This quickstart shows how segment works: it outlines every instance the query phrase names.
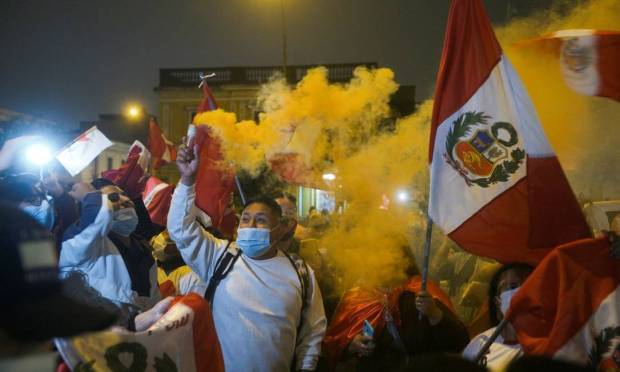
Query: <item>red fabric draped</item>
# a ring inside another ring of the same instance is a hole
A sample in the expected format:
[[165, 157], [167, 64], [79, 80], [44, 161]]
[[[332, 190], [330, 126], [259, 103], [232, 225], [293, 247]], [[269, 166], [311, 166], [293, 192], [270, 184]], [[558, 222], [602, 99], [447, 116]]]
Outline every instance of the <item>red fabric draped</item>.
[[[375, 289], [356, 287], [344, 294], [338, 306], [327, 330], [326, 336], [323, 342], [323, 346], [331, 366], [335, 365], [354, 337], [361, 332], [365, 320], [369, 321], [377, 334], [381, 332], [385, 326], [385, 321], [383, 317], [383, 310], [387, 306], [392, 314], [396, 324], [400, 325], [400, 314], [398, 308], [398, 299], [404, 291], [418, 293], [421, 289], [421, 276], [415, 276], [388, 292]], [[442, 291], [437, 284], [430, 281], [427, 284], [427, 292], [446, 306], [450, 311], [454, 312], [452, 304], [447, 294]]]

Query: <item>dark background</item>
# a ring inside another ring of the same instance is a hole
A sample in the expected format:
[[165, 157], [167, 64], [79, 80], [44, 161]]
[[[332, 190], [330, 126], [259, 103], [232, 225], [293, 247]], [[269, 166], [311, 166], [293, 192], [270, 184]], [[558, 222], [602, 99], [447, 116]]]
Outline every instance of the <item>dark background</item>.
[[[158, 85], [158, 68], [278, 65], [282, 63], [281, 15], [280, 0], [112, 0], [0, 0], [0, 107], [49, 119], [69, 128], [75, 128], [80, 120], [95, 120], [99, 113], [121, 112], [128, 102], [141, 102], [149, 112], [157, 114], [156, 96], [152, 89]], [[300, 64], [371, 62], [394, 69], [398, 83], [416, 85], [418, 101], [432, 96], [434, 80], [440, 56], [449, 0], [286, 0], [289, 65]], [[515, 16], [522, 16], [549, 6], [552, 0], [485, 0], [487, 9], [494, 23], [501, 24]]]

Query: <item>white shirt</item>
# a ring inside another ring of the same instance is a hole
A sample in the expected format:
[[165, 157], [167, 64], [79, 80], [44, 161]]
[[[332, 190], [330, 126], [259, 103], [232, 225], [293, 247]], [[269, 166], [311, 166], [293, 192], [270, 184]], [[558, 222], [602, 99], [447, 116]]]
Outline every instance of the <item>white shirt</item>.
[[157, 283], [157, 268], [154, 262], [149, 271], [150, 287], [149, 297], [141, 296], [131, 288], [132, 282], [126, 265], [117, 247], [107, 235], [111, 229], [113, 221], [113, 207], [106, 195], [100, 194], [101, 204], [94, 221], [77, 234], [69, 239], [63, 241], [59, 259], [59, 268], [61, 278], [65, 279], [64, 286], [67, 291], [75, 296], [83, 297], [88, 296], [87, 302], [99, 303], [96, 297], [101, 296], [117, 305], [125, 313], [127, 307], [136, 307], [144, 312], [156, 304], [160, 299], [159, 289]]
[[[522, 355], [522, 349], [520, 344], [503, 344], [504, 340], [501, 333], [491, 345], [488, 352], [485, 357], [486, 359], [486, 367], [492, 371], [499, 371], [504, 370], [507, 365], [515, 359]], [[463, 351], [463, 357], [473, 361], [483, 346], [493, 333], [495, 330], [495, 326], [473, 338]]]
[[[290, 371], [294, 355], [297, 363], [296, 369], [315, 369], [326, 328], [326, 321], [320, 292], [313, 272], [309, 270], [311, 285], [308, 289], [310, 302], [305, 309], [299, 336], [297, 332], [302, 307], [301, 284], [293, 264], [279, 251], [274, 258], [263, 260], [254, 260], [242, 254], [231, 271], [218, 285], [213, 301], [213, 318], [223, 354], [226, 371], [263, 371], [267, 372]], [[168, 230], [189, 267], [207, 284], [214, 271], [216, 262], [225, 252], [228, 242], [217, 239], [201, 228], [192, 212], [195, 198], [195, 187], [178, 184], [173, 195], [168, 218]]]

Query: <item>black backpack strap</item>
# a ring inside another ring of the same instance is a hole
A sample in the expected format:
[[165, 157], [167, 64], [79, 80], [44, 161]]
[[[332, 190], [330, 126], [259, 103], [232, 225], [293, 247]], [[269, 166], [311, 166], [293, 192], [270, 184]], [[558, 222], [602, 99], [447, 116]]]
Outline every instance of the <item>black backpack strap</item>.
[[[308, 297], [310, 285], [311, 285], [310, 280], [309, 270], [305, 262], [299, 255], [282, 251], [289, 260], [293, 266], [295, 270], [301, 285], [302, 297], [302, 304], [301, 313], [303, 316], [303, 313], [311, 301]], [[300, 322], [298, 328], [298, 332], [300, 328], [302, 323], [300, 316]]]
[[232, 269], [236, 261], [240, 255], [240, 250], [237, 249], [231, 246], [231, 242], [228, 242], [226, 249], [220, 257], [216, 263], [214, 272], [210, 279], [204, 296], [207, 301], [212, 305], [215, 291], [220, 282], [225, 278]]

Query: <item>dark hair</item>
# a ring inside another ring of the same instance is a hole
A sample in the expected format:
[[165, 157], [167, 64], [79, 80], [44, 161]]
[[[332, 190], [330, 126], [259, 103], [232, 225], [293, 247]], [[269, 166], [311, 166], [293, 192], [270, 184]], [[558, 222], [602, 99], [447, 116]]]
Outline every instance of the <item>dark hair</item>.
[[36, 196], [43, 196], [43, 190], [37, 188], [37, 185], [40, 181], [38, 177], [29, 173], [24, 173], [22, 174], [8, 176], [0, 181], [0, 198], [11, 203], [19, 204], [20, 203], [31, 199]]
[[495, 297], [498, 296], [498, 287], [500, 279], [502, 274], [510, 270], [515, 270], [521, 274], [530, 274], [534, 269], [531, 265], [524, 263], [508, 263], [510, 264], [505, 264], [496, 271], [493, 275], [490, 281], [489, 286], [488, 292], [489, 310], [489, 318], [492, 325], [494, 326], [498, 325], [500, 321], [494, 301]]
[[297, 199], [293, 194], [286, 192], [277, 192], [274, 197], [274, 199], [278, 199], [281, 198], [289, 200], [291, 202], [296, 205], [297, 203]]
[[315, 206], [311, 206], [310, 208], [309, 206], [309, 212], [311, 212], [317, 209], [316, 208]]
[[258, 196], [247, 201], [244, 206], [244, 211], [248, 207], [253, 204], [262, 204], [268, 207], [276, 218], [279, 220], [282, 216], [282, 210], [280, 206], [276, 203], [274, 199], [266, 196]]
[[116, 186], [116, 184], [112, 181], [108, 179], [104, 178], [97, 178], [92, 181], [91, 184], [96, 190], [100, 190], [102, 188], [106, 186]]

